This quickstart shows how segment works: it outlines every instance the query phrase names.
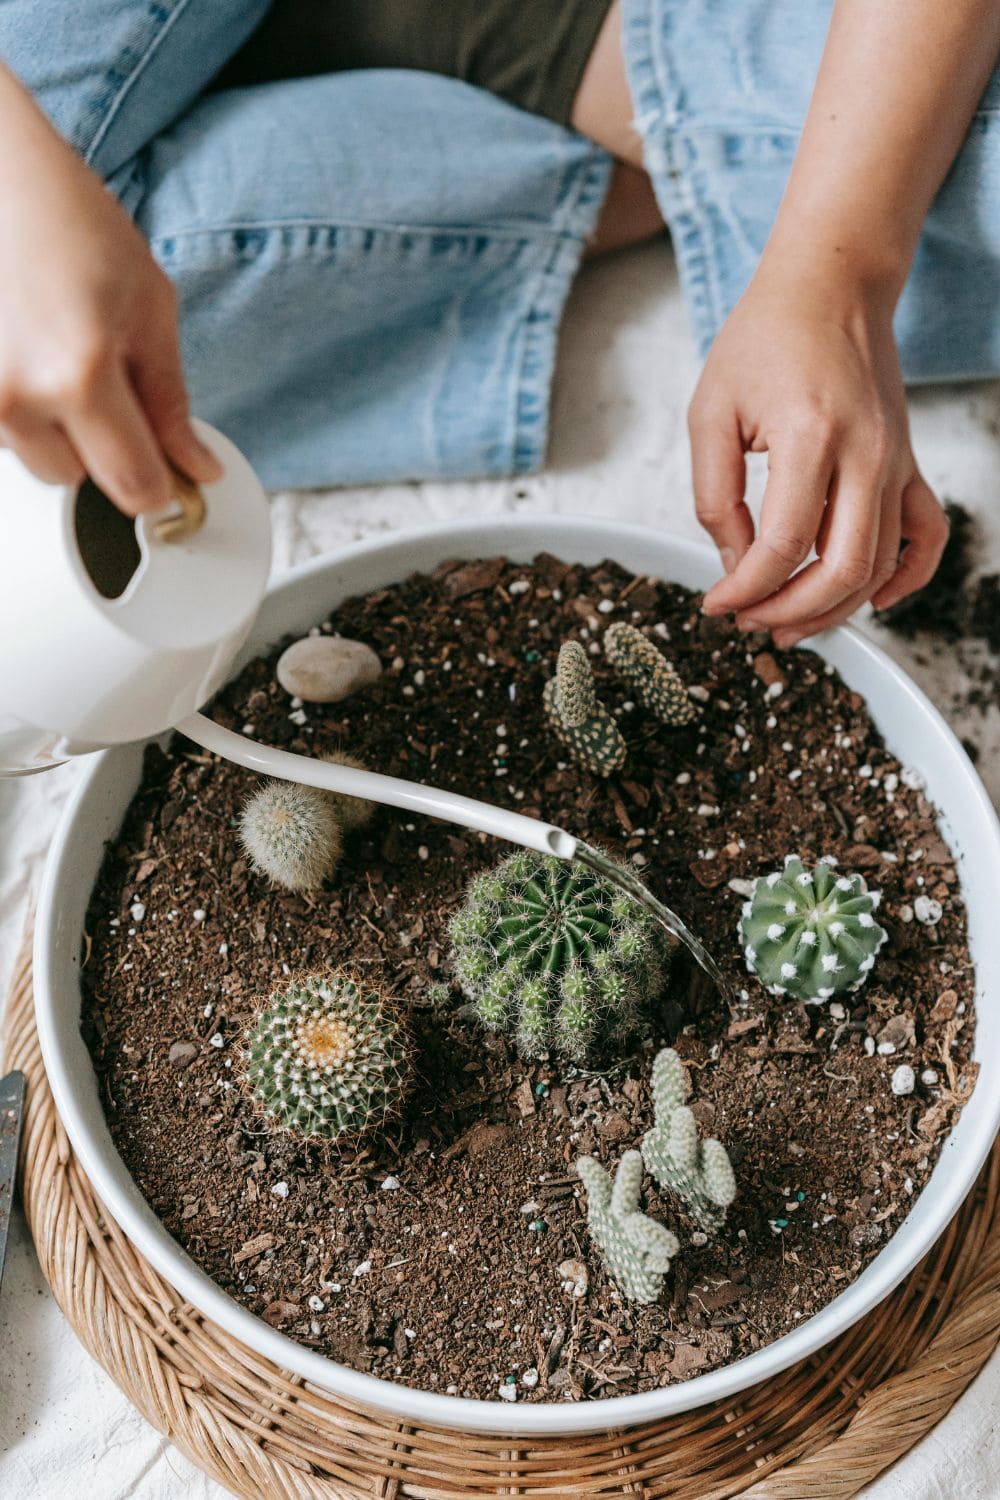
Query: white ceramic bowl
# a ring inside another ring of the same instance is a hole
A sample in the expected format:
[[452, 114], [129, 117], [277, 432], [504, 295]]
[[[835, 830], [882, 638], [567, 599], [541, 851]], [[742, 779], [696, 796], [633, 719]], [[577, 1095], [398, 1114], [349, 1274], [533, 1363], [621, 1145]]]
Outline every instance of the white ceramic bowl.
[[[120, 748], [97, 756], [65, 815], [48, 860], [37, 916], [34, 977], [38, 1028], [47, 1071], [62, 1121], [86, 1173], [115, 1220], [160, 1273], [201, 1311], [256, 1351], [321, 1388], [413, 1423], [515, 1435], [580, 1433], [623, 1426], [690, 1409], [765, 1380], [837, 1336], [876, 1305], [907, 1274], [948, 1224], [973, 1182], [1000, 1124], [1000, 924], [995, 917], [1000, 878], [1000, 825], [982, 786], [960, 744], [930, 702], [883, 653], [851, 629], [838, 629], [811, 643], [866, 700], [892, 752], [922, 773], [942, 817], [942, 831], [959, 858], [977, 978], [976, 1055], [981, 1065], [979, 1082], [917, 1202], [891, 1240], [854, 1283], [821, 1311], [766, 1348], [729, 1366], [653, 1392], [583, 1403], [510, 1406], [412, 1390], [356, 1371], [304, 1348], [237, 1305], [182, 1251], [142, 1198], [111, 1142], [90, 1059], [79, 1032], [81, 932], [106, 840], [115, 836], [140, 777], [142, 746]], [[430, 570], [445, 559], [503, 555], [527, 562], [542, 549], [590, 565], [610, 556], [625, 567], [704, 589], [718, 573], [713, 552], [643, 528], [586, 519], [497, 517], [483, 522], [448, 524], [359, 544], [295, 570], [271, 590], [236, 669], [287, 632], [306, 630], [346, 597], [401, 580], [415, 569]]]

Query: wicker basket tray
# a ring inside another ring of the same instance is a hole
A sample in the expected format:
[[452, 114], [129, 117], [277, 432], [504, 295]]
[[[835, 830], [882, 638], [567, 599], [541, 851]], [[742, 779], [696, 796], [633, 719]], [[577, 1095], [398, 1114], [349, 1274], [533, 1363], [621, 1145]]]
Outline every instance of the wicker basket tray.
[[518, 1442], [404, 1424], [325, 1394], [253, 1353], [204, 1318], [153, 1270], [104, 1212], [70, 1147], [48, 1086], [34, 1024], [28, 947], [17, 966], [7, 1014], [6, 1066], [23, 1069], [29, 1083], [22, 1160], [22, 1197], [43, 1273], [79, 1339], [144, 1416], [195, 1463], [234, 1494], [251, 1500], [402, 1500], [477, 1500], [487, 1496], [576, 1497], [636, 1496], [668, 1500], [836, 1500], [853, 1495], [906, 1451], [942, 1417], [986, 1361], [1000, 1336], [1000, 1145], [952, 1224], [923, 1262], [881, 1306], [835, 1342], [765, 1385], [697, 1412], [606, 1434]]

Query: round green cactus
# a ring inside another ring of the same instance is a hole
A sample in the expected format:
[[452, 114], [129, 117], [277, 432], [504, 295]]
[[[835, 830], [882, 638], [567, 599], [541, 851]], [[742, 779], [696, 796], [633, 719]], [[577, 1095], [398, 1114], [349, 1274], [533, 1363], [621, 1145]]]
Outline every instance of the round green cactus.
[[305, 1137], [320, 1136], [332, 1140], [357, 1136], [378, 1127], [398, 1110], [409, 1078], [409, 1052], [405, 1031], [377, 992], [361, 989], [354, 980], [339, 974], [303, 976], [270, 997], [247, 1036], [244, 1058], [246, 1083], [268, 1118], [277, 1126]]
[[314, 890], [333, 874], [341, 855], [343, 842], [341, 818], [334, 800], [321, 790], [286, 781], [268, 780], [248, 800], [241, 815], [239, 829], [241, 841], [254, 869], [285, 889], [297, 892]]
[[591, 665], [580, 642], [569, 640], [560, 649], [555, 676], [545, 684], [544, 704], [550, 723], [574, 760], [596, 776], [607, 777], [623, 765], [627, 752], [625, 742], [614, 720], [597, 698]]
[[747, 966], [774, 995], [788, 994], [807, 1002], [824, 1001], [839, 991], [855, 990], [865, 981], [888, 934], [876, 921], [873, 914], [881, 901], [881, 892], [868, 890], [861, 875], [838, 875], [833, 859], [820, 859], [814, 871], [807, 871], [796, 856], [787, 856], [783, 870], [756, 879], [750, 899], [743, 905], [739, 928]]
[[471, 882], [465, 903], [450, 922], [455, 977], [486, 1027], [512, 1032], [522, 1052], [536, 1057], [551, 1048], [574, 1062], [583, 1062], [600, 1042], [623, 1044], [640, 1029], [644, 1009], [661, 989], [672, 941], [645, 911], [600, 876], [543, 856], [522, 852]]

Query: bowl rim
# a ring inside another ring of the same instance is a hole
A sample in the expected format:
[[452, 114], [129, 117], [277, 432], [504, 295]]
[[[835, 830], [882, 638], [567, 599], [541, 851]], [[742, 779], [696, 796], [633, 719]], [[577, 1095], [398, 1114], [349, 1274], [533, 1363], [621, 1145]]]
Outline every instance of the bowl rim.
[[[119, 756], [135, 747], [100, 752], [83, 774], [62, 815], [47, 858], [37, 904], [34, 947], [34, 984], [37, 1028], [48, 1079], [62, 1124], [93, 1188], [117, 1224], [163, 1277], [202, 1313], [252, 1349], [321, 1390], [379, 1414], [440, 1429], [509, 1436], [565, 1436], [639, 1424], [688, 1411], [735, 1394], [776, 1375], [837, 1337], [883, 1300], [913, 1268], [951, 1221], [985, 1160], [1000, 1123], [1000, 1089], [964, 1136], [961, 1161], [942, 1174], [943, 1157], [964, 1117], [948, 1136], [919, 1201], [933, 1193], [937, 1212], [918, 1235], [901, 1235], [906, 1219], [858, 1278], [816, 1313], [760, 1350], [688, 1381], [630, 1395], [577, 1402], [508, 1403], [462, 1397], [404, 1385], [354, 1369], [308, 1349], [241, 1306], [186, 1254], [138, 1193], [105, 1128], [106, 1141], [91, 1133], [75, 1100], [94, 1078], [74, 1078], [55, 1030], [60, 990], [80, 991], [76, 974], [59, 973], [59, 891], [71, 877], [77, 823], [102, 776]], [[703, 570], [716, 554], [708, 546], [644, 526], [585, 516], [503, 514], [473, 521], [449, 520], [360, 541], [307, 560], [271, 583], [265, 602], [273, 608], [313, 581], [361, 560], [398, 555], [447, 539], [457, 545], [437, 558], [489, 556], [489, 544], [528, 535], [537, 550], [563, 549], [584, 533], [614, 557], [616, 546], [627, 540], [634, 548], [654, 545]], [[807, 643], [820, 652], [833, 641], [849, 641], [854, 652], [910, 699], [943, 739], [982, 821], [982, 838], [992, 844], [993, 863], [1000, 873], [1000, 820], [960, 741], [928, 697], [886, 653], [851, 626], [841, 626]], [[133, 1198], [118, 1188], [108, 1152], [133, 1187]], [[262, 648], [255, 645], [234, 661], [233, 673]]]

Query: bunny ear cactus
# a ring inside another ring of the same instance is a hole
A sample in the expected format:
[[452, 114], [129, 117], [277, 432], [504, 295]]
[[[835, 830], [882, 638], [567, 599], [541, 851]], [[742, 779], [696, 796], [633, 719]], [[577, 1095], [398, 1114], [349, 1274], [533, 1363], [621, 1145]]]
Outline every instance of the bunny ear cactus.
[[839, 991], [856, 990], [866, 979], [888, 934], [874, 918], [882, 893], [868, 890], [861, 875], [838, 875], [833, 859], [820, 860], [813, 871], [807, 871], [797, 856], [787, 856], [783, 869], [756, 880], [749, 900], [743, 906], [739, 929], [747, 966], [774, 995], [788, 994], [807, 1003], [825, 1001]]
[[470, 883], [465, 903], [450, 922], [453, 970], [460, 986], [486, 1027], [513, 1033], [523, 1054], [538, 1057], [551, 1048], [572, 1062], [584, 1062], [602, 1040], [623, 1043], [640, 1029], [644, 1009], [659, 993], [673, 942], [648, 914], [599, 875], [544, 856], [522, 852]]
[[574, 760], [594, 775], [606, 777], [621, 768], [626, 758], [625, 742], [614, 720], [597, 698], [591, 666], [584, 648], [576, 641], [566, 641], [560, 649], [555, 677], [545, 683], [544, 704], [550, 723]]
[[285, 889], [296, 892], [313, 891], [333, 874], [341, 855], [343, 840], [341, 820], [333, 800], [320, 790], [286, 781], [268, 780], [246, 801], [239, 823], [240, 839], [254, 869]]
[[689, 697], [684, 683], [672, 666], [652, 642], [631, 624], [620, 622], [608, 627], [603, 642], [606, 659], [634, 693], [640, 702], [666, 724], [677, 727], [690, 723], [696, 716], [696, 711]]
[[330, 1140], [359, 1136], [377, 1127], [397, 1112], [409, 1078], [409, 1050], [404, 1030], [377, 992], [364, 990], [351, 978], [335, 975], [307, 975], [270, 997], [248, 1034], [245, 1053], [245, 1078], [252, 1094], [273, 1124], [306, 1137], [324, 1137]]
[[672, 1231], [640, 1212], [639, 1203], [643, 1166], [641, 1154], [634, 1150], [624, 1153], [613, 1180], [593, 1157], [585, 1156], [576, 1161], [577, 1171], [587, 1191], [588, 1230], [600, 1250], [608, 1270], [627, 1298], [645, 1304], [655, 1302], [661, 1293], [663, 1282], [679, 1249], [679, 1243]]
[[736, 1195], [736, 1184], [732, 1166], [724, 1146], [716, 1139], [700, 1140], [697, 1123], [692, 1112], [683, 1102], [685, 1095], [683, 1067], [678, 1053], [669, 1048], [661, 1050], [654, 1061], [651, 1080], [655, 1124], [642, 1141], [642, 1158], [659, 1185], [684, 1198], [692, 1216], [706, 1234], [717, 1234]]

